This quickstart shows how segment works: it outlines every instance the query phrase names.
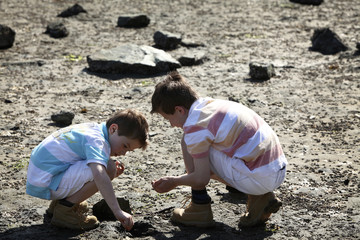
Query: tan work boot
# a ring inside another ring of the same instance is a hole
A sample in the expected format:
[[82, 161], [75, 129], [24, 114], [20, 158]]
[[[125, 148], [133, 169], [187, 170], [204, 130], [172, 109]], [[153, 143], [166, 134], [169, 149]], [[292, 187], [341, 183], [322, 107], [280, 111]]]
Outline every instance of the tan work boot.
[[276, 198], [274, 192], [270, 192], [263, 195], [248, 195], [247, 206], [247, 211], [240, 219], [239, 226], [244, 227], [249, 227], [264, 223], [268, 220], [272, 213], [276, 213], [280, 208], [282, 204], [280, 200]]
[[190, 226], [203, 227], [210, 227], [214, 225], [213, 216], [211, 208], [211, 203], [205, 204], [198, 204], [191, 202], [190, 203], [187, 208], [183, 209], [184, 208], [175, 208], [173, 214], [171, 218], [172, 221], [186, 225]]
[[80, 204], [76, 204], [75, 203], [73, 207], [68, 207], [58, 203], [55, 207], [54, 209], [53, 216], [51, 222], [52, 225], [59, 227], [80, 230], [89, 230], [95, 228], [99, 226], [99, 222], [95, 216], [87, 216], [82, 212], [80, 208]]
[[[46, 211], [46, 212], [51, 218], [53, 215], [55, 206], [58, 204], [58, 200], [52, 200], [47, 210]], [[79, 211], [83, 212], [84, 213], [88, 212], [89, 210], [87, 201], [82, 201], [84, 202], [79, 203]]]

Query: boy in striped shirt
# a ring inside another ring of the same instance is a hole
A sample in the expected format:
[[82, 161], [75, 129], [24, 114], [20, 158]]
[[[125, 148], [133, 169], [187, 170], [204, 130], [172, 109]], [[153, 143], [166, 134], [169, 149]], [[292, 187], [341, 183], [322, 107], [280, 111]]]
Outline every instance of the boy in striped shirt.
[[141, 113], [128, 109], [118, 112], [105, 123], [86, 123], [74, 125], [58, 130], [46, 138], [32, 151], [27, 174], [26, 193], [39, 198], [52, 200], [47, 213], [52, 216], [51, 224], [60, 227], [87, 230], [97, 227], [99, 223], [95, 216], [89, 216], [85, 214], [88, 210], [86, 200], [99, 190], [116, 218], [121, 222], [125, 229], [130, 230], [133, 225], [133, 220], [131, 215], [121, 210], [110, 181], [124, 172], [124, 165], [117, 161], [111, 160], [110, 156], [124, 155], [129, 151], [139, 148], [145, 149], [147, 145], [148, 123]]
[[211, 199], [206, 190], [206, 186], [210, 179], [215, 179], [248, 195], [247, 206], [247, 211], [240, 219], [239, 225], [248, 227], [266, 222], [272, 213], [279, 211], [281, 203], [275, 196], [273, 192], [284, 181], [287, 162], [278, 138], [272, 129], [260, 116], [250, 109], [238, 103], [229, 101], [209, 98], [200, 98], [179, 73], [174, 71], [167, 75], [165, 79], [156, 85], [152, 98], [152, 108], [151, 113], [157, 113], [169, 121], [172, 127], [178, 127], [183, 129], [183, 137], [181, 143], [184, 161], [186, 169], [186, 174], [179, 176], [167, 176], [153, 181], [152, 186], [159, 193], [167, 192], [180, 185], [190, 186], [192, 190], [192, 201], [186, 209], [176, 208], [173, 213], [171, 220], [182, 224], [203, 227], [213, 226], [213, 216], [211, 208]]

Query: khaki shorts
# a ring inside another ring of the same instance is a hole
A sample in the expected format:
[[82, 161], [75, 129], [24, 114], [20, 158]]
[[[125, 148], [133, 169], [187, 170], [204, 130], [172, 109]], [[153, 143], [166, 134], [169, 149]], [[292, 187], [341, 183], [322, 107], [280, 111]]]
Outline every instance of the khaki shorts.
[[210, 163], [211, 171], [224, 180], [233, 187], [244, 193], [254, 195], [261, 195], [273, 191], [281, 185], [285, 178], [287, 161], [285, 155], [267, 165], [257, 168], [252, 171], [246, 166], [243, 160], [234, 157], [232, 158], [217, 150], [210, 148]]
[[79, 191], [87, 182], [93, 181], [93, 176], [92, 172], [90, 168], [87, 164], [87, 161], [78, 161], [67, 169], [61, 181], [57, 190], [55, 191], [51, 190], [51, 200], [53, 200], [62, 199], [72, 195]]

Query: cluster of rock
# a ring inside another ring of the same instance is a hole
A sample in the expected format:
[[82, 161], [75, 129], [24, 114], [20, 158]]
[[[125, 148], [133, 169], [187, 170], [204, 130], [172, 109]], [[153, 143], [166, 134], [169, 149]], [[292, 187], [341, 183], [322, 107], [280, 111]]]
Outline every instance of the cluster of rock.
[[[91, 55], [87, 56], [87, 60], [90, 71], [101, 73], [131, 73], [148, 75], [166, 72], [185, 66], [190, 66], [202, 64], [207, 59], [206, 52], [196, 48], [203, 44], [194, 43], [183, 41], [181, 34], [166, 32], [168, 31], [156, 31], [153, 36], [154, 43], [154, 47], [144, 45], [140, 46], [133, 44], [124, 44], [115, 48], [109, 49], [103, 49]], [[308, 49], [312, 51], [317, 51], [325, 55], [336, 54], [341, 51], [345, 51], [349, 48], [342, 43], [340, 38], [328, 28], [321, 28], [315, 30], [311, 38], [312, 46]], [[257, 62], [249, 63], [250, 75], [253, 80], [268, 80], [275, 75], [274, 67], [271, 63]], [[142, 28], [147, 27], [150, 23], [150, 18], [145, 15], [130, 15], [118, 17], [117, 26], [124, 28]], [[15, 39], [15, 32], [10, 28], [6, 26], [0, 25], [0, 49], [12, 47]], [[62, 22], [53, 22], [48, 25], [45, 32], [54, 38], [62, 38], [68, 36], [69, 32]], [[76, 4], [60, 13], [57, 17], [69, 17], [77, 15], [81, 13], [88, 13], [81, 5]], [[177, 59], [173, 58], [167, 51], [179, 48], [181, 46], [188, 48], [194, 48], [190, 51], [186, 51]], [[290, 0], [290, 2], [309, 5], [320, 5], [324, 0]]]

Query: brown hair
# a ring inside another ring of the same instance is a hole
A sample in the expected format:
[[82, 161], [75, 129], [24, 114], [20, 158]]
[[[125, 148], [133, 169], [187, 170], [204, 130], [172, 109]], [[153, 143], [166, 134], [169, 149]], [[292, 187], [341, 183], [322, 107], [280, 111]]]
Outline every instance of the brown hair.
[[148, 142], [147, 140], [148, 136], [148, 131], [149, 127], [147, 122], [144, 116], [138, 111], [129, 109], [125, 109], [116, 113], [114, 116], [107, 120], [106, 126], [108, 130], [113, 123], [118, 124], [118, 135], [127, 137], [131, 139], [135, 139], [139, 140], [143, 150], [147, 148]]
[[177, 71], [173, 71], [168, 73], [164, 80], [159, 83], [155, 86], [155, 90], [152, 96], [152, 108], [151, 113], [158, 113], [162, 111], [166, 114], [174, 114], [176, 106], [181, 106], [187, 108], [185, 109], [190, 109], [191, 105], [199, 98], [197, 94]]

